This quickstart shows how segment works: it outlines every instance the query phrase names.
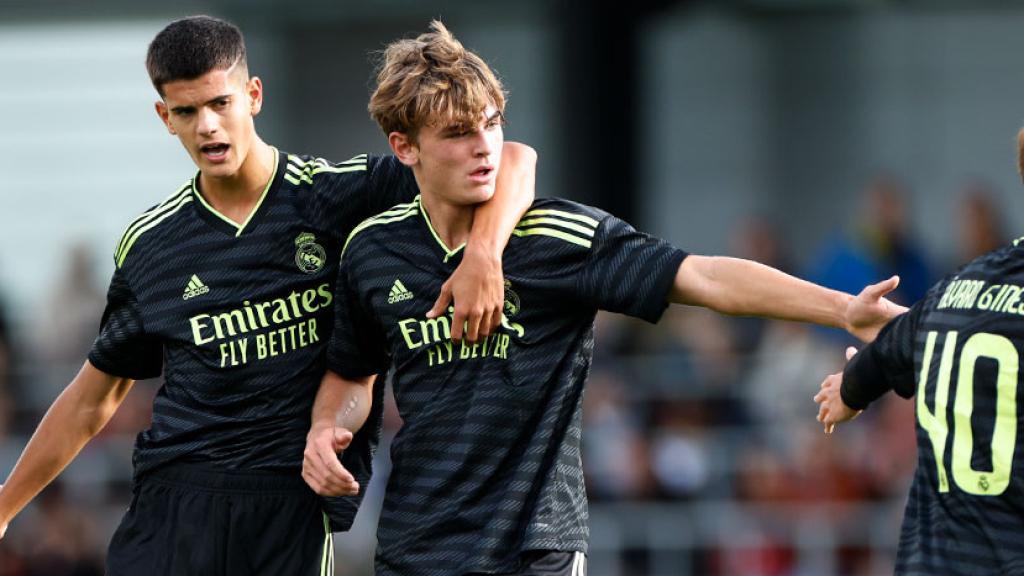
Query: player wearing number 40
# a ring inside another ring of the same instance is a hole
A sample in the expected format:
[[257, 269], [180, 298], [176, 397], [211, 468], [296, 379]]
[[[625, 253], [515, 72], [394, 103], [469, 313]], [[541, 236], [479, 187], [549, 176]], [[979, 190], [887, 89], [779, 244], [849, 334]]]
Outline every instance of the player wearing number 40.
[[[829, 433], [837, 423], [849, 420], [890, 389], [906, 399], [916, 395], [918, 463], [906, 508], [896, 562], [896, 575], [1024, 575], [1024, 450], [1018, 449], [1021, 425], [1018, 395], [1020, 384], [1020, 355], [1024, 345], [1024, 244], [1021, 239], [978, 258], [934, 286], [923, 299], [884, 328], [873, 343], [858, 352], [848, 348], [845, 372], [827, 376], [814, 400], [820, 404], [818, 419]], [[1024, 129], [1018, 137], [1019, 157], [1024, 168]]]

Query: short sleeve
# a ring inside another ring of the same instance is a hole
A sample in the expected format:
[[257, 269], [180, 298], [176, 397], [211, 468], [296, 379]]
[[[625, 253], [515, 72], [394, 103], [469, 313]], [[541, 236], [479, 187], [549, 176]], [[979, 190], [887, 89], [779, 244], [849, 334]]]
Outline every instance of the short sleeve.
[[334, 330], [327, 349], [327, 367], [341, 376], [348, 378], [357, 378], [385, 372], [389, 365], [386, 341], [379, 326], [362, 306], [346, 265], [349, 256], [347, 253], [341, 264], [335, 290], [334, 309]]
[[660, 239], [639, 231], [620, 219], [609, 215], [602, 220], [595, 234], [590, 254], [577, 282], [577, 289], [584, 298], [596, 308], [637, 317], [653, 323], [658, 321], [667, 306], [669, 292], [679, 267], [687, 253]]
[[108, 292], [106, 307], [102, 317], [99, 335], [95, 341], [88, 357], [91, 364], [101, 371], [117, 376], [139, 380], [157, 377], [162, 373], [163, 351], [160, 340], [146, 333], [138, 301], [130, 286], [124, 268], [119, 268], [114, 272]]

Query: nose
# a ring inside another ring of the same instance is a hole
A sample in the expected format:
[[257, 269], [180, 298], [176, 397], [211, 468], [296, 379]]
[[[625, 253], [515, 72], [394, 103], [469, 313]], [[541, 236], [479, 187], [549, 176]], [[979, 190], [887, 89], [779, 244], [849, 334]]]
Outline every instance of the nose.
[[218, 115], [213, 112], [204, 108], [201, 108], [198, 113], [197, 124], [197, 129], [200, 134], [206, 136], [215, 134], [219, 127]]
[[491, 131], [485, 130], [480, 130], [476, 132], [476, 136], [474, 144], [474, 152], [475, 156], [482, 157], [490, 156], [493, 152], [495, 147], [494, 136]]

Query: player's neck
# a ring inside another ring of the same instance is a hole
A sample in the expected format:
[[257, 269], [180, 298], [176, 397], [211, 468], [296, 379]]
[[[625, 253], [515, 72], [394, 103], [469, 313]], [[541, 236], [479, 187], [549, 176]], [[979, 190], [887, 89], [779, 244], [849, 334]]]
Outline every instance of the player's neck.
[[222, 215], [240, 224], [248, 220], [250, 214], [255, 208], [275, 171], [275, 154], [273, 148], [257, 137], [237, 172], [227, 177], [209, 177], [204, 173], [200, 173], [199, 181], [200, 191], [206, 201]]
[[439, 240], [451, 251], [468, 242], [475, 212], [475, 206], [455, 205], [445, 201], [428, 192], [423, 191], [421, 198], [424, 209], [428, 216], [431, 225]]

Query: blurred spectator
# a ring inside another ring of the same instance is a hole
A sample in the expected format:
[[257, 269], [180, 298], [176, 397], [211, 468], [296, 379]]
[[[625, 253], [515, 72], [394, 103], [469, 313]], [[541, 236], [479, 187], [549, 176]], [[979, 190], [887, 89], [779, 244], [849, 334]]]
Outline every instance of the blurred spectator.
[[661, 496], [671, 499], [690, 499], [702, 494], [712, 477], [712, 467], [709, 452], [712, 448], [711, 430], [708, 426], [708, 412], [699, 400], [659, 402], [655, 408], [654, 429], [651, 435], [650, 458], [653, 475]]
[[96, 267], [87, 244], [80, 242], [72, 245], [68, 251], [64, 269], [51, 294], [46, 309], [50, 315], [39, 328], [40, 355], [48, 362], [73, 366], [76, 373], [83, 358], [87, 355], [96, 336], [105, 303], [105, 297], [95, 274]]
[[897, 274], [901, 277], [900, 285], [890, 298], [904, 305], [911, 305], [923, 296], [930, 286], [932, 273], [925, 256], [911, 232], [907, 218], [907, 191], [904, 185], [892, 175], [882, 173], [873, 179], [864, 193], [862, 213], [850, 232], [827, 243], [824, 250], [815, 257], [807, 275], [808, 279], [828, 287], [855, 294], [865, 286]]
[[[761, 217], [751, 216], [742, 221], [733, 229], [730, 241], [731, 256], [748, 259], [788, 272], [793, 270], [783, 247], [783, 240], [777, 227]], [[733, 329], [733, 347], [738, 354], [747, 355], [757, 351], [765, 331], [772, 321], [761, 318], [751, 317], [732, 317], [728, 319]]]
[[94, 515], [69, 504], [59, 482], [52, 485], [41, 494], [33, 519], [32, 533], [36, 535], [27, 546], [30, 576], [101, 576], [103, 572], [103, 562], [100, 553], [101, 547], [96, 540], [96, 531], [92, 520]]
[[973, 180], [966, 185], [959, 199], [960, 207], [956, 210], [960, 239], [960, 252], [957, 256], [956, 266], [959, 266], [977, 257], [1005, 244], [1008, 240], [1003, 222], [994, 192], [988, 183], [982, 180]]
[[[43, 317], [45, 321], [35, 324], [33, 338], [35, 344], [32, 357], [34, 366], [46, 366], [45, 370], [33, 371], [31, 385], [26, 384], [19, 392], [19, 404], [23, 407], [29, 407], [41, 413], [50, 405], [79, 370], [97, 335], [105, 302], [105, 297], [96, 279], [95, 268], [87, 244], [79, 242], [68, 247], [64, 266], [45, 304]], [[37, 418], [28, 423], [32, 430], [38, 422]]]
[[593, 501], [608, 500], [635, 499], [648, 496], [653, 492], [647, 446], [638, 415], [624, 384], [609, 371], [595, 371], [589, 378], [584, 399], [584, 436], [582, 460], [587, 481], [586, 486]]

